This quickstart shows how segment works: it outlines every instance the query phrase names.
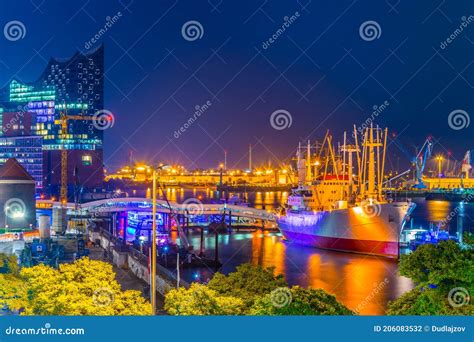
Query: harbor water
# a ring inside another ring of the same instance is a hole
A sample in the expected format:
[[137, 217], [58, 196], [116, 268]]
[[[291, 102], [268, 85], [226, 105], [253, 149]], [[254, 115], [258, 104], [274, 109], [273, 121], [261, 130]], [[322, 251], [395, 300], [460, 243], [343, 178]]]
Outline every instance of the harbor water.
[[[252, 231], [238, 231], [234, 229], [231, 233], [220, 234], [218, 240], [219, 260], [223, 265], [219, 270], [225, 274], [234, 271], [238, 265], [248, 262], [266, 267], [275, 267], [275, 272], [284, 275], [289, 285], [299, 285], [304, 287], [321, 288], [334, 295], [340, 301], [360, 314], [371, 315], [384, 314], [389, 301], [395, 299], [413, 287], [411, 280], [398, 274], [398, 265], [396, 260], [380, 257], [323, 250], [297, 245], [283, 239], [278, 232], [256, 230]], [[414, 228], [423, 227], [427, 228], [430, 224], [445, 221], [451, 234], [455, 236], [460, 226], [465, 231], [474, 232], [474, 203], [454, 203], [442, 201], [426, 201], [422, 199], [413, 199], [417, 206], [412, 216]], [[223, 198], [231, 198], [236, 195], [246, 198], [252, 207], [271, 210], [286, 201], [287, 193], [277, 192], [261, 192], [242, 194], [226, 194], [206, 189], [189, 190], [167, 189], [168, 200], [182, 202], [188, 198], [197, 198], [205, 204]], [[203, 267], [198, 269], [184, 269], [181, 274], [186, 280], [205, 282], [212, 278], [215, 269]], [[215, 238], [213, 233], [206, 233], [204, 237], [206, 258], [213, 258]], [[189, 242], [197, 249], [200, 243], [199, 232], [189, 234]]]

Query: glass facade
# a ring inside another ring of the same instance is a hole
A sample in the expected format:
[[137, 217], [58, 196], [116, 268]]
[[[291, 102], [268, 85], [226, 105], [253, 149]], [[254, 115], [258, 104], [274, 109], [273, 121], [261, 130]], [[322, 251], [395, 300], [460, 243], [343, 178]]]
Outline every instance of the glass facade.
[[2, 165], [10, 158], [15, 158], [27, 171], [35, 180], [37, 192], [43, 190], [43, 166], [42, 137], [38, 136], [22, 136], [20, 137], [0, 137], [0, 165]]
[[[95, 127], [91, 120], [69, 120], [67, 132], [62, 132], [60, 120], [61, 114], [93, 116], [96, 111], [104, 109], [103, 98], [104, 55], [103, 45], [96, 50], [86, 54], [76, 53], [71, 58], [63, 60], [52, 58], [39, 78], [34, 82], [27, 83], [16, 80], [12, 80], [9, 85], [0, 91], [0, 124], [3, 119], [3, 111], [10, 112], [16, 111], [21, 115], [26, 112], [34, 114], [35, 120], [34, 134], [39, 136], [40, 140], [28, 141], [34, 144], [32, 148], [36, 151], [37, 143], [41, 140], [41, 148], [43, 152], [44, 166], [43, 172], [45, 176], [44, 181], [46, 186], [57, 185], [59, 172], [54, 173], [58, 168], [58, 154], [63, 149], [69, 150], [74, 156], [79, 154], [89, 155], [94, 151], [93, 156], [100, 159], [94, 159], [94, 166], [87, 160], [78, 160], [68, 164], [68, 168], [84, 168], [82, 174], [89, 175], [91, 167], [95, 167], [94, 177], [87, 176], [86, 181], [95, 186], [103, 180], [102, 159], [103, 131]], [[0, 165], [5, 160], [7, 151], [3, 149], [0, 153]], [[26, 147], [27, 141], [21, 141], [19, 151]], [[25, 150], [24, 154], [28, 155], [33, 151]], [[9, 146], [13, 146], [10, 139]], [[23, 166], [30, 169], [20, 161]], [[3, 134], [4, 139], [8, 134]], [[7, 144], [5, 139], [2, 144]]]

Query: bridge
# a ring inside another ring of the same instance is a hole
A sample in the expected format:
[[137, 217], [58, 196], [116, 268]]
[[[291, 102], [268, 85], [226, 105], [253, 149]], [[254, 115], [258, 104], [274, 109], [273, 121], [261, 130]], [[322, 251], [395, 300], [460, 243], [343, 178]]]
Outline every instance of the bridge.
[[[226, 203], [218, 204], [204, 204], [196, 200], [183, 203], [168, 202], [159, 199], [156, 202], [158, 213], [170, 214], [170, 211], [177, 215], [191, 216], [204, 215], [225, 215], [272, 222], [276, 221], [274, 213], [262, 209], [258, 209], [244, 206], [232, 205]], [[76, 214], [82, 216], [95, 216], [100, 214], [126, 212], [131, 211], [152, 212], [152, 200], [148, 198], [132, 197], [122, 197], [120, 198], [113, 198], [94, 201], [83, 203], [77, 206], [75, 203], [67, 203], [66, 207], [71, 214]], [[50, 210], [61, 208], [61, 203], [57, 201], [47, 200], [37, 200], [36, 205], [37, 209]]]

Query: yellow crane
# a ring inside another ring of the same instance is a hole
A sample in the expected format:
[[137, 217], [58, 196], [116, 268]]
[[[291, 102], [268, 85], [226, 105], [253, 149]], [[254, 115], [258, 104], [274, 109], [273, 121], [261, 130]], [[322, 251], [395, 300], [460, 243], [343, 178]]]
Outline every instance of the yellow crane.
[[60, 113], [60, 120], [55, 120], [55, 124], [61, 124], [61, 132], [60, 136], [63, 141], [61, 145], [61, 177], [60, 200], [62, 206], [66, 206], [68, 197], [67, 190], [68, 179], [67, 170], [67, 156], [68, 156], [64, 141], [67, 139], [68, 129], [68, 120], [77, 120], [79, 121], [84, 120], [88, 120], [93, 121], [96, 119], [92, 116], [78, 115], [67, 115], [67, 107], [65, 104], [65, 110]]

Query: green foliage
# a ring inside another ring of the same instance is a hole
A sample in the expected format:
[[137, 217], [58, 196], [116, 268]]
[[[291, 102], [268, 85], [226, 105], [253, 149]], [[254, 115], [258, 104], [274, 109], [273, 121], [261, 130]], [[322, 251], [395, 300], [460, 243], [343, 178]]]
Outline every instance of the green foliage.
[[151, 306], [141, 295], [140, 291], [122, 291], [110, 264], [100, 261], [89, 260], [88, 258], [81, 258], [73, 264], [61, 264], [58, 270], [44, 265], [39, 265], [29, 268], [22, 268], [19, 275], [9, 274], [0, 279], [0, 293], [5, 304], [12, 310], [21, 309], [23, 315], [147, 315], [151, 313]]
[[283, 275], [274, 276], [274, 267], [265, 268], [248, 263], [238, 266], [235, 272], [230, 273], [226, 276], [217, 272], [208, 284], [209, 288], [217, 292], [222, 295], [241, 298], [247, 307], [251, 306], [256, 298], [269, 293], [276, 288], [288, 286], [283, 276]]
[[9, 273], [17, 275], [19, 272], [18, 260], [16, 256], [14, 255], [8, 256], [5, 254], [1, 254], [0, 252], [0, 273]]
[[204, 285], [193, 283], [189, 289], [182, 288], [170, 290], [167, 294], [165, 300], [165, 310], [171, 315], [241, 315], [244, 311], [244, 304], [241, 299], [229, 296], [221, 296], [215, 291]]
[[472, 247], [470, 248], [474, 248], [474, 234], [473, 234], [469, 232], [464, 232], [463, 235], [463, 243], [466, 245]]
[[456, 285], [461, 283], [466, 284], [474, 282], [474, 262], [472, 250], [463, 250], [453, 241], [444, 241], [437, 244], [426, 244], [419, 247], [412, 253], [401, 257], [400, 264], [400, 274], [409, 277], [416, 283], [423, 285], [433, 284], [437, 286], [442, 285]]
[[16, 256], [8, 256], [4, 254], [0, 254], [0, 307], [6, 307], [13, 311], [20, 309], [23, 301], [27, 293], [27, 289], [26, 286], [22, 280], [18, 278], [19, 271], [18, 260]]
[[335, 297], [320, 289], [305, 289], [298, 286], [293, 286], [288, 293], [289, 297], [285, 298], [286, 302], [282, 303], [275, 299], [275, 294], [268, 294], [262, 297], [258, 298], [253, 306], [250, 310], [250, 314], [255, 315], [352, 315], [353, 312], [337, 301]]
[[23, 306], [24, 300], [27, 295], [27, 287], [25, 283], [20, 279], [16, 276], [12, 274], [0, 274], [0, 306], [1, 308], [5, 307], [10, 309], [12, 311], [16, 311], [20, 310]]
[[448, 300], [449, 291], [441, 291], [438, 289], [416, 287], [395, 300], [389, 303], [387, 311], [387, 315], [471, 315], [474, 313], [472, 303], [470, 303], [456, 307], [450, 304]]
[[[444, 241], [434, 245], [428, 244], [420, 246], [412, 253], [401, 257], [399, 270], [401, 275], [411, 278], [417, 285], [414, 289], [395, 300], [389, 303], [387, 314], [394, 315], [465, 315], [474, 313], [474, 305], [468, 296], [474, 294], [474, 251], [470, 249], [461, 249], [454, 241]], [[452, 303], [455, 292], [460, 294], [463, 304], [459, 306]], [[465, 293], [453, 289], [463, 288]], [[451, 303], [447, 300], [451, 297]]]
[[306, 289], [299, 287], [289, 288], [282, 275], [274, 276], [274, 268], [264, 268], [250, 264], [243, 264], [234, 272], [226, 276], [217, 272], [208, 285], [194, 284], [188, 289], [171, 290], [165, 297], [165, 310], [172, 315], [294, 315], [342, 315], [353, 313], [337, 301], [334, 296], [328, 294], [322, 290]]

